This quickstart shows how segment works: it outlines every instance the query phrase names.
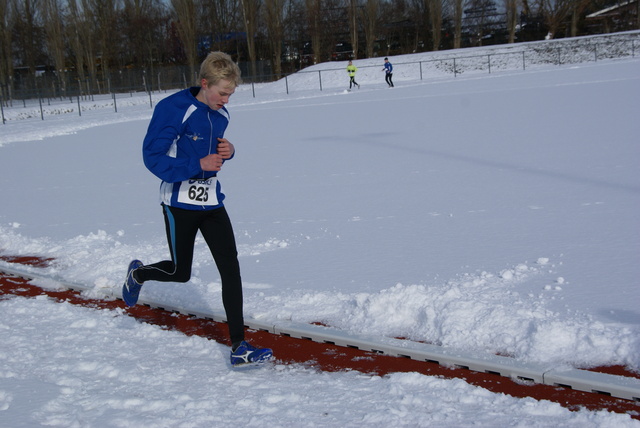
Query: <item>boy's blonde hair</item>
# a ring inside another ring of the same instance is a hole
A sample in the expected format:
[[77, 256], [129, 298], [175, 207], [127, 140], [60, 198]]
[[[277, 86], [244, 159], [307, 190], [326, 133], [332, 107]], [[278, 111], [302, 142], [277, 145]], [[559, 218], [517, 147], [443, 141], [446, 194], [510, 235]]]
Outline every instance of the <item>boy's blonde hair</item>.
[[219, 52], [210, 52], [202, 63], [200, 69], [199, 80], [206, 79], [209, 87], [216, 84], [221, 80], [227, 80], [237, 87], [242, 83], [241, 72], [238, 66], [227, 53]]

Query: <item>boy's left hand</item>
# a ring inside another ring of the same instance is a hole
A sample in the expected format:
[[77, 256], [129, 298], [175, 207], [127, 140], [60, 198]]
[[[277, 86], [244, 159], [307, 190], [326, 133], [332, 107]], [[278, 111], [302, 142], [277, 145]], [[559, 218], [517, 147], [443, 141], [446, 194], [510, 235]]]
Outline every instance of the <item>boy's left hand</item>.
[[232, 143], [230, 143], [227, 139], [223, 138], [218, 138], [219, 143], [218, 144], [217, 148], [217, 152], [223, 159], [227, 159], [231, 158], [234, 153], [235, 149]]

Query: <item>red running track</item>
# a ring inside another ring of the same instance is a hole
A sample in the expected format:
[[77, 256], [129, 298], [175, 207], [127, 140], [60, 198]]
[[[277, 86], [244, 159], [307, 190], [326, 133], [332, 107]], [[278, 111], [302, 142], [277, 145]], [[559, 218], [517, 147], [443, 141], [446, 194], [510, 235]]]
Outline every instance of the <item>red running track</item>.
[[[261, 331], [247, 330], [247, 338], [263, 347], [271, 347], [279, 363], [298, 363], [326, 371], [354, 370], [381, 376], [394, 372], [414, 372], [445, 378], [460, 378], [473, 385], [482, 387], [495, 393], [502, 393], [521, 398], [525, 397], [556, 402], [571, 410], [586, 408], [592, 410], [606, 409], [613, 412], [629, 414], [632, 418], [640, 420], [640, 403], [599, 394], [540, 384], [517, 382], [503, 376], [457, 368], [449, 368], [433, 363], [417, 361], [412, 359], [389, 356], [309, 340], [293, 338]], [[176, 330], [188, 335], [196, 335], [229, 345], [226, 324], [167, 311], [142, 305], [129, 308], [120, 300], [85, 299], [77, 292], [69, 290], [61, 291], [48, 290], [32, 285], [25, 279], [0, 273], [0, 300], [18, 296], [30, 297], [44, 295], [62, 301], [98, 309], [123, 308], [128, 315], [140, 321]], [[0, 256], [0, 260], [35, 266], [46, 266], [52, 260], [33, 257]], [[619, 366], [598, 368], [593, 370], [611, 374], [640, 378], [638, 374]]]

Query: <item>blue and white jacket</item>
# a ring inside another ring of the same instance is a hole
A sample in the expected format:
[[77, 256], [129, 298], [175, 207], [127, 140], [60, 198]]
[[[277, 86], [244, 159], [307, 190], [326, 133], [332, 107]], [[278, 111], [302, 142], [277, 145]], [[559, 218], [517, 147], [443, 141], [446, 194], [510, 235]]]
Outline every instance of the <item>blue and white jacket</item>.
[[223, 206], [224, 195], [217, 179], [217, 172], [201, 170], [200, 159], [217, 152], [218, 138], [222, 138], [229, 122], [229, 114], [225, 107], [215, 111], [196, 99], [200, 87], [193, 87], [176, 93], [160, 101], [155, 108], [143, 144], [143, 158], [145, 166], [162, 181], [160, 188], [160, 199], [163, 204], [179, 208], [191, 210], [214, 209]]

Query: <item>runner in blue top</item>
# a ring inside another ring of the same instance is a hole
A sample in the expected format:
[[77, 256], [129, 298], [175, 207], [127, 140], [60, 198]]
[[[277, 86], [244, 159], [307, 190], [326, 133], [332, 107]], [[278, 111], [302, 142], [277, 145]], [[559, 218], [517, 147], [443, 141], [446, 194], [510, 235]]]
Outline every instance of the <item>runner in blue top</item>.
[[272, 349], [258, 349], [244, 341], [243, 294], [236, 244], [231, 223], [223, 203], [225, 197], [217, 177], [224, 163], [234, 157], [236, 147], [223, 136], [230, 118], [225, 106], [241, 81], [240, 70], [228, 55], [220, 52], [212, 52], [202, 63], [199, 76], [200, 86], [185, 89], [164, 99], [157, 104], [143, 142], [143, 158], [146, 167], [161, 180], [160, 196], [171, 259], [147, 265], [135, 259], [130, 263], [122, 293], [125, 304], [133, 307], [137, 302], [142, 285], [147, 281], [176, 282], [182, 283], [190, 280], [195, 238], [200, 231], [212, 254], [221, 277], [223, 305], [226, 311], [230, 340], [232, 345], [231, 364], [236, 365], [264, 361], [272, 357]]
[[384, 58], [384, 68], [381, 70], [385, 71], [385, 80], [389, 87], [394, 87], [394, 85], [392, 81], [393, 67], [391, 63], [389, 62], [388, 58]]

